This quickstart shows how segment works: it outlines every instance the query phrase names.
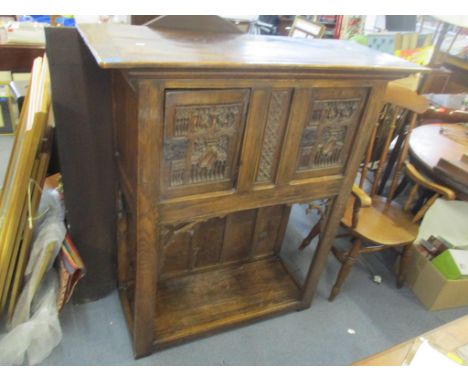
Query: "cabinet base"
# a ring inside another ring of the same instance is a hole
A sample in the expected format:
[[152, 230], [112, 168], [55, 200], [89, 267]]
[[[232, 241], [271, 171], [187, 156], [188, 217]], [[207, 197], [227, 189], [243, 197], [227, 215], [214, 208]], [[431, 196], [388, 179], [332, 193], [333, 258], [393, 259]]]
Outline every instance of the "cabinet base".
[[[286, 312], [301, 309], [301, 290], [278, 257], [274, 256], [269, 258], [208, 272], [203, 272], [163, 281], [158, 284], [154, 325], [154, 338], [153, 347], [154, 351], [181, 343], [264, 318]], [[131, 332], [133, 327], [132, 310], [125, 291], [121, 290], [120, 295], [123, 309]]]
[[280, 259], [274, 257], [233, 267], [164, 281], [159, 283], [158, 287], [154, 327], [155, 331], [154, 349], [156, 350], [215, 332], [256, 319], [286, 311], [297, 309], [300, 304], [301, 292], [284, 267]]

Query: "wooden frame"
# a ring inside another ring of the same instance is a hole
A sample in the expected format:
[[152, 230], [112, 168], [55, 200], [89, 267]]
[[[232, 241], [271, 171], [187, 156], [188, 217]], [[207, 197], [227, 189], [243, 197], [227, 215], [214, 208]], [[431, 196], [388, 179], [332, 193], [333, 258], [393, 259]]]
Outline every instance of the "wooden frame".
[[0, 217], [2, 223], [0, 227], [0, 313], [8, 306], [8, 313], [11, 318], [21, 286], [31, 244], [33, 224], [40, 199], [41, 189], [45, 179], [50, 154], [52, 134], [53, 118], [50, 108], [51, 101], [48, 62], [46, 57], [42, 58], [38, 57], [34, 61], [31, 78], [31, 83], [20, 118], [18, 129], [0, 197]]

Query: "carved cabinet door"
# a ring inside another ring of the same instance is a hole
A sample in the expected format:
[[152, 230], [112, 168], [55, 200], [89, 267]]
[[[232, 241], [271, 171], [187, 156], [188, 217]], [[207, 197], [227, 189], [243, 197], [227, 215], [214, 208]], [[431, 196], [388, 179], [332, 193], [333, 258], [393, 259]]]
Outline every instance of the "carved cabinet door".
[[193, 194], [198, 194], [235, 188], [236, 182], [240, 148], [243, 136], [250, 92], [248, 89], [232, 89], [228, 90], [166, 90], [165, 101], [163, 154], [162, 169], [163, 176], [162, 183], [162, 194], [164, 198], [178, 197]]
[[299, 138], [299, 146], [297, 152], [293, 179], [298, 179], [342, 173], [347, 159], [352, 147], [356, 129], [360, 123], [369, 91], [369, 88], [315, 88], [310, 91], [307, 111], [304, 123]]

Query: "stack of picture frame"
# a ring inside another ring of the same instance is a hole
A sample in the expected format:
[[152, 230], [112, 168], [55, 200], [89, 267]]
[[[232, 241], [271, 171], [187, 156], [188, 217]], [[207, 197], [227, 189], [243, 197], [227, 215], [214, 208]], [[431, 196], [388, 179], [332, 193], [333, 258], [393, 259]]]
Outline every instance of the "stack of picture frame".
[[54, 123], [51, 108], [50, 78], [47, 58], [45, 56], [34, 59], [29, 89], [25, 99], [21, 113], [13, 147], [0, 196], [0, 314], [6, 314], [11, 318], [22, 285], [24, 270], [28, 260], [40, 197], [50, 158], [52, 135]]

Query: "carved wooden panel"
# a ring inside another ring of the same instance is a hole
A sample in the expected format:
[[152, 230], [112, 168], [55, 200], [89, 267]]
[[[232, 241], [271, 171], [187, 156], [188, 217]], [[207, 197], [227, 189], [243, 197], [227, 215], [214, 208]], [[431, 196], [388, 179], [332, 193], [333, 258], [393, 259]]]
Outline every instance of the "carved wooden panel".
[[173, 237], [163, 244], [165, 256], [164, 255], [161, 269], [163, 273], [171, 274], [183, 272], [190, 268], [191, 247], [192, 241], [192, 237], [191, 232], [182, 232]]
[[163, 226], [161, 237], [162, 249], [161, 278], [164, 279], [184, 274], [188, 274], [208, 268], [229, 266], [230, 264], [242, 262], [252, 258], [269, 256], [273, 254], [276, 249], [276, 245], [284, 233], [280, 228], [284, 221], [288, 219], [289, 209], [284, 204], [262, 208], [236, 212], [223, 217], [212, 218], [208, 220], [190, 223], [180, 224], [176, 226]]
[[301, 136], [296, 167], [296, 175], [304, 175], [308, 176], [310, 172], [325, 174], [339, 173], [345, 165], [356, 127], [358, 126], [367, 92], [366, 88], [360, 89], [318, 89], [313, 91], [312, 95], [311, 104]]
[[290, 90], [273, 90], [269, 104], [267, 121], [263, 139], [263, 143], [256, 181], [257, 183], [264, 182], [273, 182], [273, 180], [278, 162], [282, 144], [289, 111], [289, 107], [291, 94]]
[[284, 205], [274, 205], [276, 206], [265, 207], [258, 210], [256, 220], [253, 249], [252, 247], [252, 253], [259, 255], [273, 253], [277, 244], [275, 238], [277, 238], [282, 221], [282, 217], [285, 212]]
[[166, 94], [163, 174], [166, 195], [176, 196], [227, 189], [234, 186], [239, 155], [239, 148], [243, 133], [248, 99], [249, 90], [230, 90], [224, 91], [211, 90], [207, 91], [171, 91]]
[[197, 268], [217, 264], [220, 260], [223, 242], [225, 226], [225, 218], [214, 218], [205, 222], [201, 222], [193, 238], [193, 251], [195, 255], [194, 267]]
[[247, 210], [245, 211], [241, 211], [228, 215], [227, 220], [227, 226], [225, 232], [222, 257], [223, 261], [233, 261], [245, 259], [250, 257], [250, 252], [255, 224], [255, 217], [258, 210]]

